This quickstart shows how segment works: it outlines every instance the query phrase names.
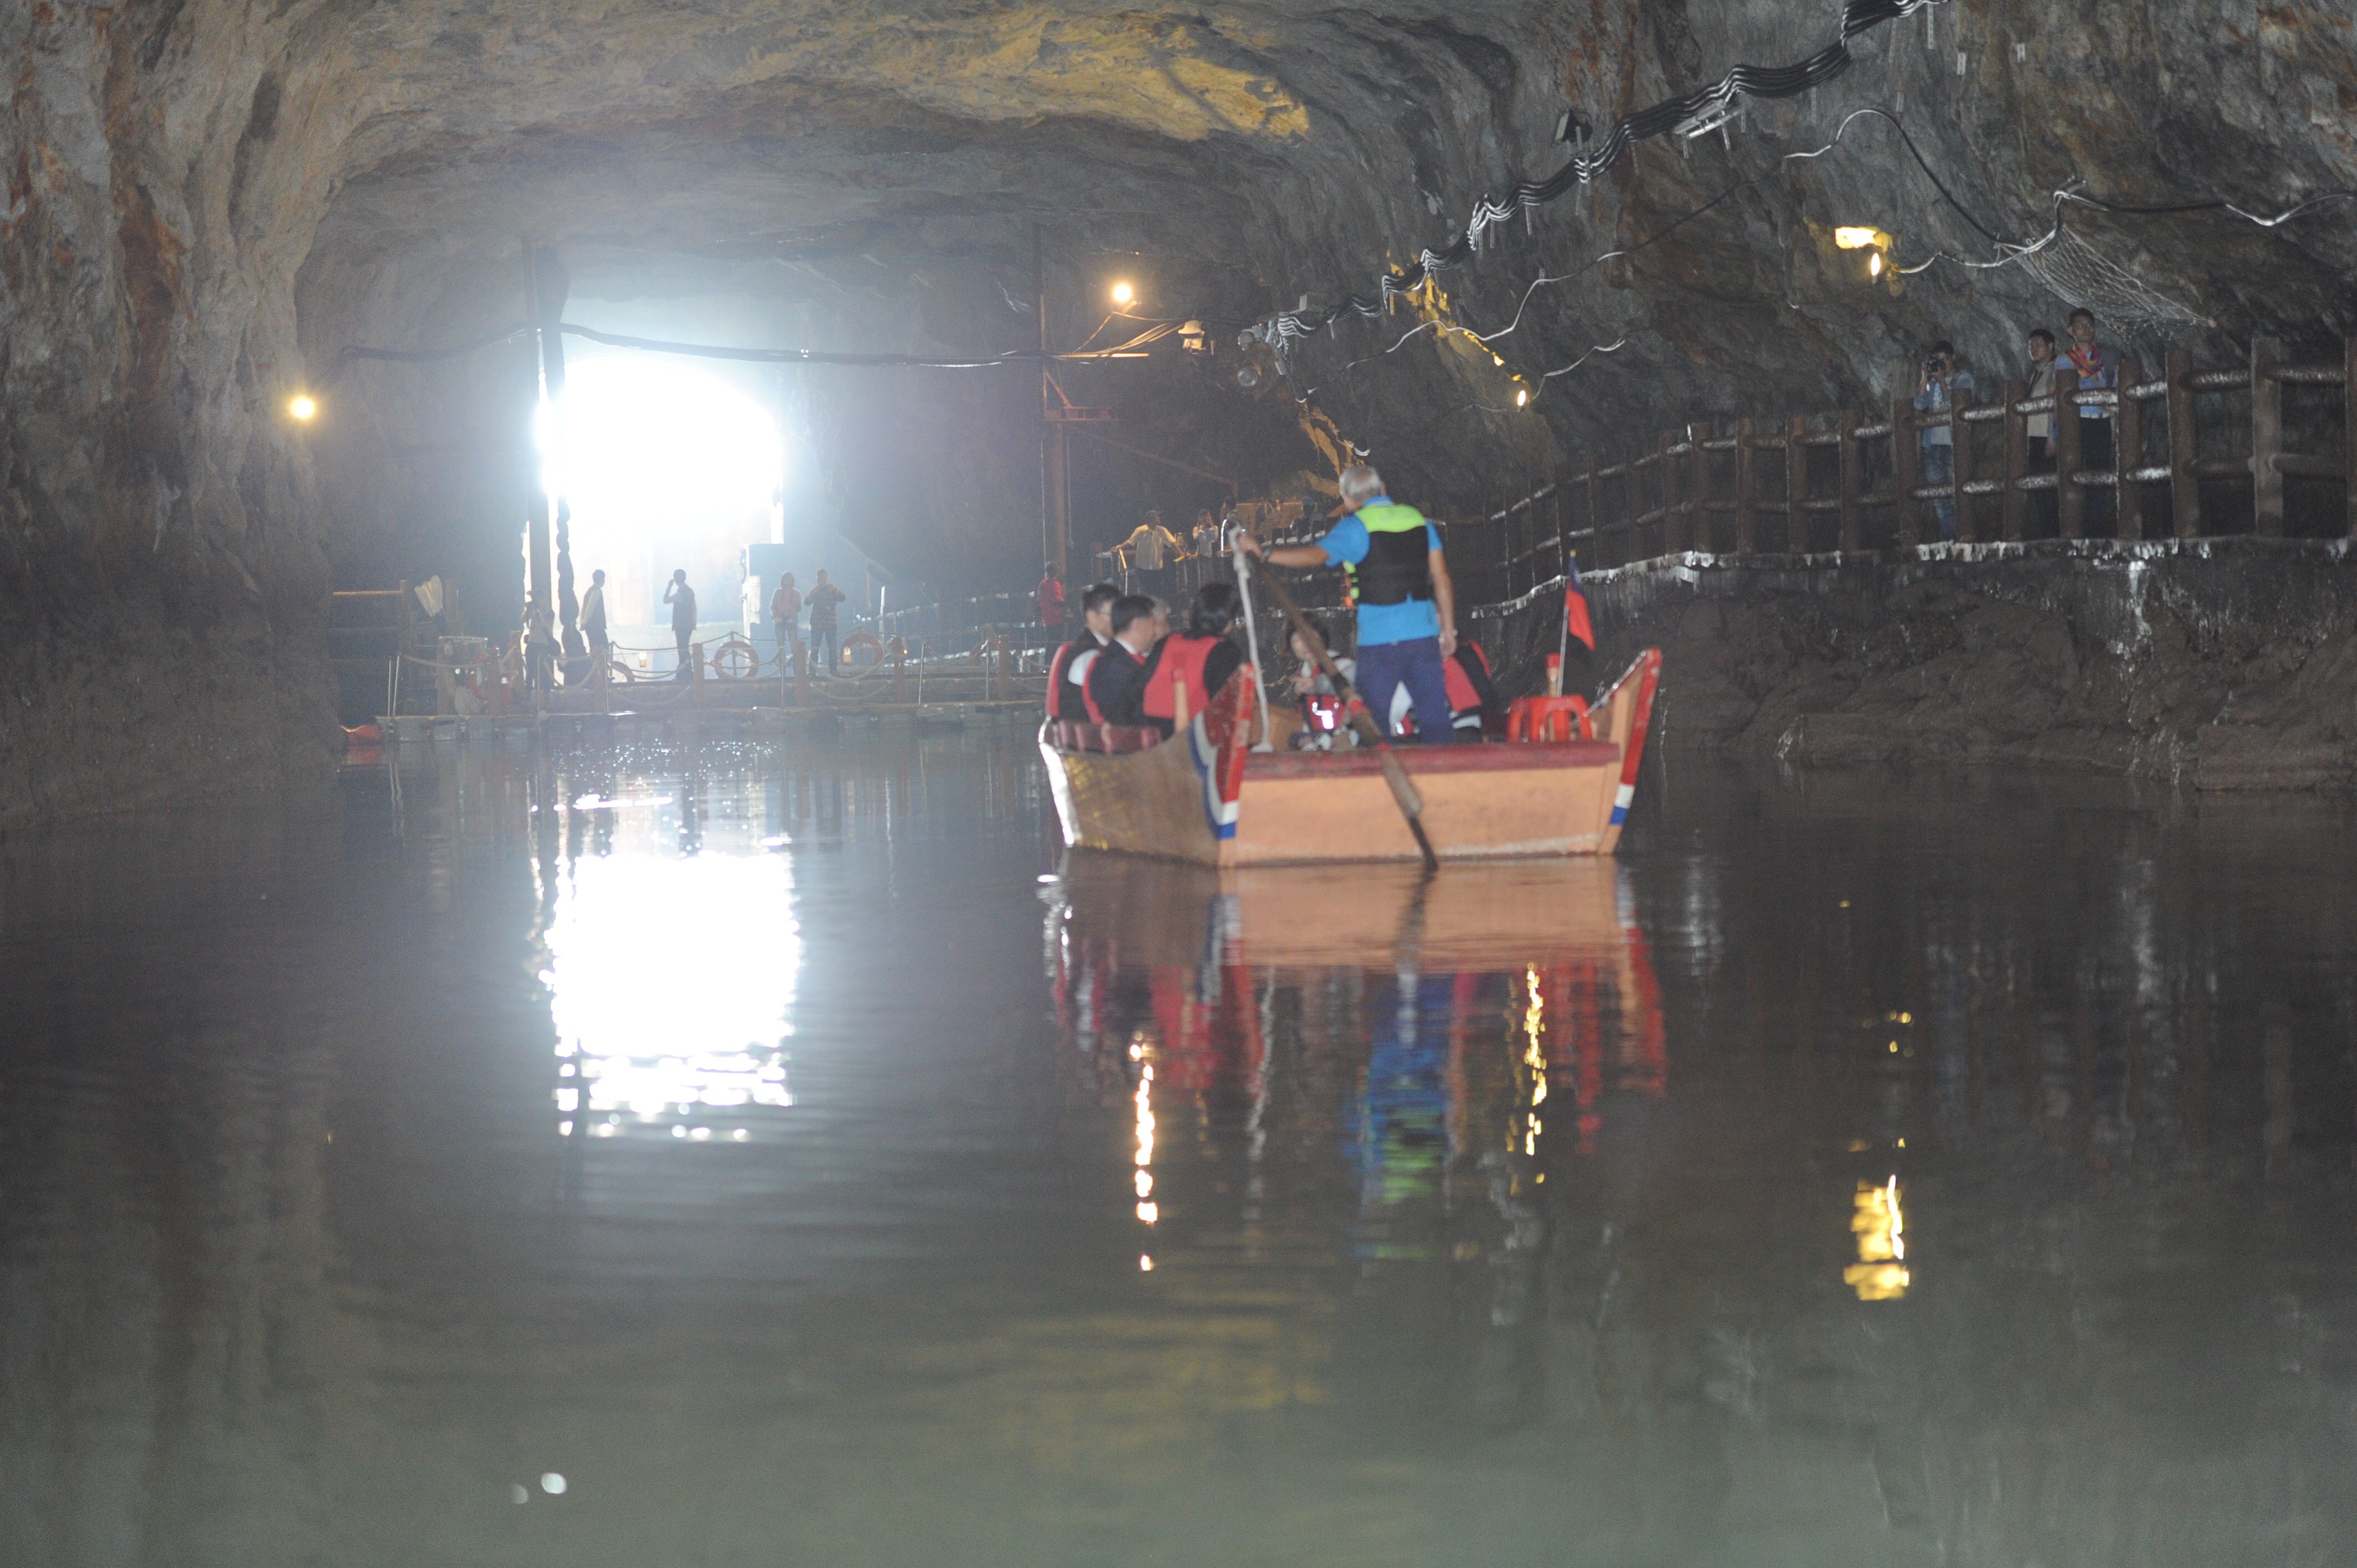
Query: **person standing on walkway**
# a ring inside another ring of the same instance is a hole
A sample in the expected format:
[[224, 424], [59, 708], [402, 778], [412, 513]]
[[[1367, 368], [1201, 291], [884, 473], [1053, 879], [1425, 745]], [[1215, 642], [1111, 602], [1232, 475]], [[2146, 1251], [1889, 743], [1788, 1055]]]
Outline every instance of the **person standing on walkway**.
[[[1975, 384], [1970, 371], [1962, 368], [1953, 344], [1943, 338], [1933, 345], [1923, 364], [1920, 384], [1912, 404], [1918, 412], [1947, 417], [1951, 414], [1955, 393], [1972, 394]], [[1923, 483], [1928, 486], [1953, 485], [1954, 478], [1953, 446], [1956, 434], [1953, 424], [1943, 423], [1922, 429], [1919, 436]], [[1953, 542], [1956, 537], [1956, 499], [1952, 497], [1933, 501], [1942, 542]]]
[[1350, 570], [1358, 601], [1357, 690], [1379, 723], [1388, 717], [1396, 688], [1406, 686], [1422, 744], [1448, 744], [1456, 740], [1443, 661], [1457, 650], [1453, 591], [1438, 532], [1416, 510], [1391, 501], [1380, 475], [1369, 466], [1353, 466], [1340, 477], [1344, 517], [1316, 544], [1268, 549], [1248, 535], [1239, 539], [1239, 549], [1275, 565], [1308, 569], [1340, 564]]
[[579, 624], [591, 653], [593, 676], [609, 664], [611, 656], [604, 589], [607, 573], [600, 569], [593, 572], [590, 586], [579, 603]]
[[777, 658], [781, 674], [791, 669], [791, 651], [798, 641], [798, 623], [802, 606], [802, 597], [796, 585], [794, 575], [790, 572], [783, 575], [771, 599], [770, 613], [777, 643]]
[[[840, 648], [837, 639], [837, 607], [845, 602], [846, 595], [830, 582], [827, 571], [821, 569], [816, 575], [815, 582], [805, 601], [809, 612], [813, 662], [816, 669], [830, 675], [834, 674], [840, 660]], [[822, 647], [825, 651], [822, 660]]]
[[[2055, 336], [2041, 327], [2031, 331], [2027, 340], [2030, 367], [2027, 395], [2033, 400], [2053, 396], [2058, 366]], [[2053, 446], [2054, 415], [2050, 412], [2028, 415], [2026, 422], [2028, 446], [2026, 471], [2035, 474], [2050, 474], [2055, 471]], [[2058, 504], [2054, 489], [2041, 489], [2030, 491], [2030, 509], [2038, 521], [2036, 537], [2052, 537], [2057, 531]]]
[[691, 681], [694, 655], [692, 649], [693, 637], [697, 625], [697, 608], [694, 592], [688, 583], [685, 569], [676, 569], [666, 587], [662, 602], [672, 607], [672, 623], [677, 649], [675, 680]]
[[[2083, 307], [2072, 310], [2065, 324], [2071, 341], [2061, 368], [2076, 372], [2080, 390], [2115, 389], [2117, 382], [2117, 359], [2114, 350], [2097, 341], [2095, 318], [2091, 311]], [[2101, 472], [2112, 469], [2115, 463], [2113, 409], [2101, 404], [2080, 404], [2082, 469]], [[2089, 488], [2083, 514], [2086, 534], [2093, 536], [2110, 532], [2111, 491], [2105, 488]]]
[[1066, 619], [1065, 589], [1053, 566], [1049, 564], [1044, 570], [1042, 578], [1035, 589], [1035, 597], [1040, 626], [1051, 631], [1060, 630]]

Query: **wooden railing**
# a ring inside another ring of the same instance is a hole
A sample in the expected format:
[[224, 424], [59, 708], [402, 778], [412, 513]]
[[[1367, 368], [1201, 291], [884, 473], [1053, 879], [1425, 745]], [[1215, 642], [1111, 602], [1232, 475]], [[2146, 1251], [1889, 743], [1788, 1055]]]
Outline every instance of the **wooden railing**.
[[[1576, 473], [1567, 467], [1519, 499], [1450, 518], [1449, 553], [1462, 601], [1505, 600], [1560, 575], [1569, 554], [1588, 570], [1688, 550], [1738, 553], [1910, 547], [1939, 537], [1932, 503], [1953, 500], [1960, 542], [2030, 538], [2034, 494], [2054, 491], [2054, 535], [2087, 537], [2093, 492], [2115, 497], [2104, 535], [2128, 539], [2224, 532], [2229, 510], [2239, 525], [2242, 505], [2203, 507], [2202, 480], [2246, 482], [2250, 532], [2265, 536], [2286, 532], [2285, 478], [2340, 480], [2340, 531], [2357, 536], [2357, 338], [2348, 340], [2340, 364], [2292, 364], [2262, 341], [2246, 367], [2197, 371], [2188, 351], [2170, 351], [2162, 379], [2147, 381], [2133, 360], [2121, 364], [2117, 388], [2081, 390], [2070, 370], [2058, 371], [2054, 395], [2031, 399], [2021, 381], [2007, 383], [2003, 400], [1981, 404], [1959, 394], [1948, 414], [1918, 414], [1910, 392], [1894, 397], [1887, 416], [1870, 421], [1846, 409], [1820, 424], [1801, 414], [1766, 426], [1746, 418], [1726, 431], [1703, 423], [1661, 433], [1652, 446]], [[2341, 387], [2344, 458], [2284, 451], [2286, 387]], [[2250, 392], [2247, 449], [2240, 456], [2201, 457], [2198, 400], [2235, 391]], [[1953, 483], [1921, 484], [1920, 432], [1938, 424], [1953, 430]], [[2086, 468], [2083, 406], [2109, 408], [2115, 437], [2111, 466]], [[2052, 416], [2051, 472], [2032, 471], [2027, 422], [2036, 414]], [[2165, 510], [2153, 491], [2167, 486]]]

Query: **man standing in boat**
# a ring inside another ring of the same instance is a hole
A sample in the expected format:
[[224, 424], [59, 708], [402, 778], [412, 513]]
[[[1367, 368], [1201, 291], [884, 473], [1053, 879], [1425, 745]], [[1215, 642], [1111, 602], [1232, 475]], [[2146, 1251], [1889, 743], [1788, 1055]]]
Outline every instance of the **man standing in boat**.
[[1456, 740], [1443, 661], [1456, 651], [1453, 591], [1437, 531], [1416, 510], [1393, 502], [1373, 468], [1354, 465], [1340, 477], [1344, 517], [1316, 544], [1267, 549], [1249, 534], [1240, 536], [1238, 548], [1274, 565], [1309, 569], [1340, 564], [1351, 572], [1358, 603], [1356, 688], [1378, 721], [1390, 713], [1395, 690], [1405, 685], [1423, 744], [1447, 744]]

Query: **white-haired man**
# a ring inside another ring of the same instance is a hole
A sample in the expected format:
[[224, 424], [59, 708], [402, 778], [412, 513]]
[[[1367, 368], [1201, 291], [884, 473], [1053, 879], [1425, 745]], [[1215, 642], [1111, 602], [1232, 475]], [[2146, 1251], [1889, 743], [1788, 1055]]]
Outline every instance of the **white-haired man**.
[[1392, 502], [1377, 471], [1361, 465], [1346, 469], [1340, 478], [1345, 516], [1316, 544], [1266, 549], [1249, 534], [1239, 537], [1239, 548], [1275, 565], [1307, 569], [1340, 564], [1351, 575], [1358, 609], [1356, 689], [1379, 721], [1391, 713], [1395, 691], [1405, 684], [1424, 744], [1446, 744], [1456, 739], [1443, 661], [1456, 651], [1453, 591], [1437, 531], [1415, 509]]

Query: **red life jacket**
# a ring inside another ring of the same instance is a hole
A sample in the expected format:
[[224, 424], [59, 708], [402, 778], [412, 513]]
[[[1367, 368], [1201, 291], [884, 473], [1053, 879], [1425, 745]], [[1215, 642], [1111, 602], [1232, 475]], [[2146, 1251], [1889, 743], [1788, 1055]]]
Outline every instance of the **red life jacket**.
[[1443, 660], [1445, 683], [1448, 703], [1453, 714], [1461, 714], [1470, 710], [1478, 711], [1483, 706], [1481, 699], [1461, 660], [1461, 654], [1467, 652], [1479, 660], [1485, 674], [1490, 672], [1490, 665], [1485, 653], [1477, 644], [1461, 644], [1460, 655]]
[[1188, 688], [1189, 718], [1202, 712], [1209, 695], [1204, 691], [1204, 669], [1209, 654], [1222, 639], [1196, 638], [1175, 632], [1166, 636], [1155, 650], [1142, 702], [1146, 716], [1176, 722], [1175, 681], [1183, 678]]

